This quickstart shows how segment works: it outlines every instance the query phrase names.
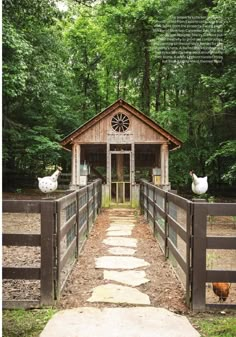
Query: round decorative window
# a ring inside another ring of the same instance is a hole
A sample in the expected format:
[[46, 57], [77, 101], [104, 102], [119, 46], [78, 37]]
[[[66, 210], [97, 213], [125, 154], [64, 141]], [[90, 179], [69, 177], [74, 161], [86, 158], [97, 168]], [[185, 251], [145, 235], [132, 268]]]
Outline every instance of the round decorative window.
[[130, 123], [129, 119], [126, 115], [122, 113], [119, 113], [114, 116], [113, 117], [111, 122], [113, 130], [117, 132], [125, 132], [129, 127]]

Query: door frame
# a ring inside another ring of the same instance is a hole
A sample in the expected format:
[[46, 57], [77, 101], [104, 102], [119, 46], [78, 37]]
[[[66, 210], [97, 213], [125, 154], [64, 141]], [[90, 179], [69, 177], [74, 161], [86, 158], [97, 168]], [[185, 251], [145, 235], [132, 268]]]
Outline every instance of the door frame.
[[[112, 182], [112, 176], [111, 172], [112, 168], [112, 155], [123, 154], [128, 154], [129, 156], [129, 182], [124, 182], [124, 187], [125, 189], [125, 184], [128, 183], [129, 185], [130, 195], [129, 202], [131, 205], [132, 199], [132, 174], [133, 170], [132, 165], [132, 150], [128, 151], [130, 150], [110, 150], [109, 153], [109, 161], [110, 165], [109, 170], [109, 188], [110, 198], [110, 202], [112, 202], [112, 184], [116, 183], [116, 190], [119, 182]], [[116, 204], [118, 203], [117, 198], [116, 196]], [[124, 204], [125, 202], [125, 201], [121, 203]]]

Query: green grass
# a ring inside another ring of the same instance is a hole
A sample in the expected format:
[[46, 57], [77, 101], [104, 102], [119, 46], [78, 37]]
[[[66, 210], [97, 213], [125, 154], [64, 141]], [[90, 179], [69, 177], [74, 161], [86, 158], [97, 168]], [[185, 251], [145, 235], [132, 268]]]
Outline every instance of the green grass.
[[219, 316], [215, 318], [211, 316], [212, 317], [206, 318], [197, 318], [191, 319], [191, 322], [194, 326], [199, 332], [201, 336], [202, 337], [236, 337], [236, 317], [219, 317]]
[[17, 310], [3, 310], [2, 325], [2, 337], [38, 337], [41, 332], [50, 318], [55, 314], [57, 310], [53, 309], [42, 309], [26, 310], [21, 309]]
[[[3, 319], [2, 324], [3, 332], [2, 337], [38, 337], [48, 321], [58, 310], [52, 309], [44, 309], [24, 310], [20, 309], [18, 310], [3, 310]], [[202, 337], [236, 337], [236, 316], [225, 317], [210, 315], [210, 316], [202, 314], [201, 316], [196, 317], [189, 317], [191, 323], [199, 332]]]

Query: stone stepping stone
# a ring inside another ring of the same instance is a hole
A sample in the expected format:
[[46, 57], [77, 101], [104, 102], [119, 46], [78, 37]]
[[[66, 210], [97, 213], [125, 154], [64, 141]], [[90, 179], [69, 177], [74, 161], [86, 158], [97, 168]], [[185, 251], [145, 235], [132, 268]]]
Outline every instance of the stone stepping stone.
[[111, 216], [110, 214], [109, 219], [121, 220], [126, 219], [135, 219], [137, 218], [133, 215], [126, 215], [128, 214], [124, 215], [126, 214], [118, 216], [112, 215]]
[[109, 219], [114, 219], [118, 220], [127, 219], [137, 219], [137, 217], [132, 214], [123, 214], [117, 215], [113, 214], [109, 214]]
[[111, 308], [80, 307], [76, 308], [58, 311], [49, 321], [40, 336], [41, 337], [112, 337], [180, 337], [200, 337], [200, 334], [195, 330], [186, 317], [169, 311], [163, 308], [145, 307], [133, 307]]
[[117, 214], [110, 214], [110, 215], [109, 217], [113, 219], [115, 218], [115, 219], [130, 218], [134, 219], [135, 217], [133, 213], [128, 213], [130, 214], [124, 213], [120, 213], [119, 215]]
[[104, 244], [112, 246], [119, 246], [135, 248], [137, 247], [137, 239], [132, 238], [118, 237], [110, 237], [103, 240], [103, 242]]
[[112, 219], [121, 219], [126, 218], [131, 219], [129, 218], [134, 219], [135, 219], [135, 216], [132, 214], [124, 214], [120, 215], [119, 216], [117, 215], [110, 215], [109, 218]]
[[117, 227], [115, 226], [119, 227], [123, 227], [125, 226], [130, 227], [134, 227], [135, 225], [135, 223], [131, 222], [130, 223], [124, 222], [111, 222], [110, 225], [110, 227]]
[[130, 219], [123, 219], [121, 220], [110, 220], [110, 223], [113, 223], [117, 224], [121, 223], [134, 224], [136, 221], [133, 219], [134, 220]]
[[95, 258], [95, 268], [102, 269], [134, 269], [136, 268], [149, 266], [150, 264], [143, 259], [135, 258], [137, 257], [127, 256], [101, 256], [103, 257]]
[[89, 302], [96, 302], [117, 303], [129, 304], [146, 305], [150, 305], [150, 300], [148, 295], [144, 294], [138, 290], [134, 288], [119, 285], [115, 284], [108, 284], [104, 285], [101, 285], [97, 287], [96, 286], [93, 290], [92, 296], [86, 301]]
[[105, 270], [104, 273], [104, 279], [118, 282], [126, 284], [124, 285], [135, 286], [133, 287], [149, 282], [150, 280], [145, 277], [146, 275], [145, 271], [141, 270], [139, 271], [135, 270], [121, 271], [111, 271]]
[[131, 230], [136, 226], [134, 225], [110, 225], [108, 229], [105, 231], [116, 230]]
[[107, 236], [112, 236], [110, 237], [119, 236], [130, 236], [131, 234], [131, 230], [111, 230], [107, 232]]
[[110, 222], [117, 222], [115, 223], [124, 222], [128, 222], [128, 223], [132, 222], [132, 223], [136, 222], [136, 219], [132, 218], [128, 218], [124, 217], [120, 219], [110, 218]]
[[131, 249], [133, 248], [121, 247], [112, 247], [108, 249], [108, 251], [110, 254], [117, 255], [134, 255], [136, 251], [137, 250]]

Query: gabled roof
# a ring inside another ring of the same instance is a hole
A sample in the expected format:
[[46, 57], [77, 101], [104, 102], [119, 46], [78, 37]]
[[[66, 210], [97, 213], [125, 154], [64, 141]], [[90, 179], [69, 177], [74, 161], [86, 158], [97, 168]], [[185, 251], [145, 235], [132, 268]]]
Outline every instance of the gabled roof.
[[102, 119], [110, 114], [115, 110], [120, 107], [122, 107], [128, 111], [157, 132], [164, 137], [169, 140], [172, 146], [170, 147], [174, 148], [178, 147], [182, 145], [182, 141], [177, 138], [171, 134], [163, 128], [150, 118], [140, 111], [122, 99], [119, 99], [89, 120], [81, 126], [73, 131], [61, 140], [60, 144], [64, 147], [68, 147], [68, 145], [72, 143], [74, 139], [86, 131], [97, 123]]

